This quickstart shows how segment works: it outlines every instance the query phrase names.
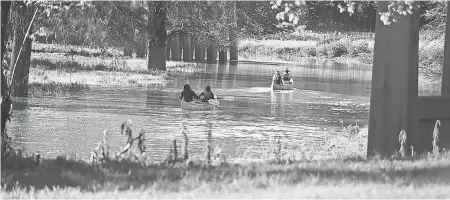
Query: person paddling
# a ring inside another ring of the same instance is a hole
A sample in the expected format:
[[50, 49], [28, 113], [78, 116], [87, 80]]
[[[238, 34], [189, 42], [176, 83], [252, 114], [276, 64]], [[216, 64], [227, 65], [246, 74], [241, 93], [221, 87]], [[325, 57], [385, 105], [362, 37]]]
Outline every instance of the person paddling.
[[205, 90], [199, 95], [200, 98], [203, 97], [202, 102], [208, 102], [208, 100], [213, 99], [214, 99], [214, 95], [212, 91], [211, 90], [210, 86], [206, 86]]
[[183, 92], [182, 90], [180, 97], [178, 98], [183, 99], [184, 97], [184, 101], [189, 102], [193, 101], [193, 98], [199, 99], [199, 98], [193, 90], [192, 91], [189, 84], [185, 84], [184, 87]]
[[284, 73], [283, 74], [283, 78], [285, 81], [289, 81], [290, 80], [289, 73], [290, 72], [286, 66]]
[[281, 85], [282, 85], [282, 83], [281, 76], [279, 71], [275, 71], [277, 72], [273, 75], [273, 81], [278, 84]]

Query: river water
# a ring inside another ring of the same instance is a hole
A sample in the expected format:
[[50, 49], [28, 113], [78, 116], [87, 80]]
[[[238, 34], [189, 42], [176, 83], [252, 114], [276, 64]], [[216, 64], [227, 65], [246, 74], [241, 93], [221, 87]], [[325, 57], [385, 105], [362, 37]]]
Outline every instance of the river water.
[[[203, 158], [209, 126], [211, 125], [212, 141], [213, 148], [217, 146], [222, 149], [222, 153], [232, 160], [246, 156], [251, 152], [253, 157], [257, 157], [263, 145], [277, 136], [283, 138], [291, 149], [300, 149], [306, 145], [321, 147], [324, 141], [324, 130], [338, 129], [343, 124], [357, 123], [363, 126], [368, 123], [370, 92], [371, 66], [358, 63], [339, 63], [331, 61], [306, 60], [296, 63], [241, 61], [237, 64], [197, 64], [201, 71], [163, 84], [148, 85], [144, 87], [128, 86], [109, 87], [93, 86], [88, 92], [76, 93], [70, 95], [21, 99], [17, 100], [10, 128], [15, 144], [28, 152], [38, 152], [45, 157], [54, 157], [58, 155], [75, 155], [85, 159], [103, 138], [103, 129], [109, 131], [109, 144], [114, 152], [124, 145], [126, 137], [120, 134], [120, 123], [130, 119], [136, 133], [142, 128], [146, 133], [146, 145], [148, 153], [153, 161], [160, 161], [167, 156], [171, 143], [176, 138], [181, 145], [183, 137], [181, 133], [181, 124], [185, 124], [189, 141], [189, 153], [195, 158]], [[177, 97], [186, 83], [198, 94], [209, 84], [215, 94], [229, 99], [220, 101], [220, 109], [212, 111], [184, 111], [180, 109], [180, 102]], [[288, 67], [295, 82], [296, 89], [291, 91], [271, 91], [270, 87], [272, 74], [277, 70], [283, 71], [284, 67]]]

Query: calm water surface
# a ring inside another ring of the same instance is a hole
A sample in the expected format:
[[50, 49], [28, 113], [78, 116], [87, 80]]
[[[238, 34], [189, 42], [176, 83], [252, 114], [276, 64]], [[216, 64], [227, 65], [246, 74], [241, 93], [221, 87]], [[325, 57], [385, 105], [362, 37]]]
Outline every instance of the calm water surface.
[[[166, 158], [172, 139], [182, 139], [180, 124], [186, 124], [190, 145], [190, 154], [197, 158], [203, 157], [209, 124], [212, 124], [213, 147], [219, 146], [230, 159], [239, 158], [246, 152], [258, 152], [262, 144], [277, 136], [282, 137], [293, 150], [308, 145], [322, 145], [324, 140], [323, 129], [338, 129], [342, 122], [346, 124], [358, 122], [360, 126], [368, 123], [371, 71], [370, 66], [356, 63], [337, 63], [329, 61], [308, 60], [303, 62], [287, 63], [241, 61], [237, 65], [199, 64], [203, 72], [189, 75], [183, 78], [166, 83], [137, 87], [126, 86], [112, 87], [93, 86], [89, 92], [74, 94], [62, 97], [57, 96], [36, 98], [20, 99], [15, 104], [14, 118], [9, 129], [16, 144], [31, 152], [39, 152], [47, 157], [75, 154], [79, 157], [87, 157], [102, 137], [103, 130], [107, 129], [110, 134], [110, 142], [114, 151], [124, 144], [126, 137], [120, 134], [120, 126], [123, 121], [131, 119], [136, 132], [141, 128], [146, 131], [146, 146], [153, 160], [158, 161]], [[234, 100], [221, 100], [219, 109], [214, 111], [184, 111], [180, 109], [180, 102], [177, 97], [185, 83], [189, 83], [198, 95], [209, 84], [215, 94], [224, 97], [233, 96]], [[277, 70], [282, 71], [286, 65], [289, 68], [297, 89], [292, 91], [270, 91], [272, 73]]]

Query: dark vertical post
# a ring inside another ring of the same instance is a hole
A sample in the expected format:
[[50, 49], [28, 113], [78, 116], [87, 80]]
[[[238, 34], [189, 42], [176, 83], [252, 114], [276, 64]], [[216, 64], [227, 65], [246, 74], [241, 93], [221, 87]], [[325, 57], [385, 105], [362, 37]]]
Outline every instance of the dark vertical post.
[[213, 47], [215, 46], [210, 45], [207, 49], [207, 62], [210, 63], [215, 63], [217, 59], [217, 48]]
[[231, 42], [230, 51], [230, 61], [237, 61], [238, 59], [238, 48], [237, 33], [238, 29], [237, 24], [236, 9], [236, 5], [237, 1], [233, 2], [233, 15], [232, 20], [233, 20], [232, 24], [233, 24], [230, 34], [230, 44]]
[[204, 48], [201, 43], [200, 43], [198, 38], [196, 38], [195, 41], [195, 61], [199, 63], [201, 63], [205, 61], [205, 53]]
[[[383, 157], [391, 155], [400, 147], [398, 137], [401, 130], [405, 130], [407, 134], [409, 144], [417, 144], [418, 139], [415, 134], [414, 127], [415, 115], [414, 111], [418, 96], [418, 55], [419, 33], [419, 13], [416, 9], [411, 15], [403, 16], [398, 16], [398, 22], [385, 26], [380, 19], [380, 15], [377, 15], [373, 68], [370, 107], [370, 112], [367, 156], [370, 157], [378, 154]], [[377, 13], [382, 12], [387, 12], [389, 2], [379, 1], [377, 8]]]
[[168, 49], [170, 49], [171, 59], [171, 60], [176, 61], [181, 61], [181, 57], [179, 43], [179, 36], [177, 35], [172, 35], [169, 40], [168, 43]]
[[191, 40], [190, 36], [184, 33], [183, 33], [181, 34], [180, 35], [180, 40], [182, 51], [183, 57], [183, 61], [187, 62], [191, 62], [193, 57], [192, 53]]
[[219, 51], [219, 63], [225, 63], [227, 60], [227, 49], [225, 48], [221, 48]]

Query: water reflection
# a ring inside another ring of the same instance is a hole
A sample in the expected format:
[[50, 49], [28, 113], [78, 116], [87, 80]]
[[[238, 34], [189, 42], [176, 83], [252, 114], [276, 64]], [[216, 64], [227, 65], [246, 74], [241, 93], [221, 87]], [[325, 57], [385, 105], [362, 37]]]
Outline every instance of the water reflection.
[[290, 104], [293, 103], [294, 91], [293, 90], [289, 91], [271, 91], [271, 117], [279, 117], [284, 118], [286, 117], [286, 113], [285, 111], [291, 109], [289, 108], [294, 107]]
[[[341, 64], [310, 59], [303, 62], [293, 63], [251, 62], [244, 61], [236, 63], [217, 64], [197, 64], [201, 72], [187, 75], [182, 79], [174, 80], [164, 85], [154, 84], [143, 87], [99, 87], [85, 93], [76, 93], [66, 97], [29, 98], [22, 104], [18, 102], [16, 108], [10, 130], [17, 136], [19, 145], [26, 146], [28, 151], [40, 151], [49, 157], [64, 153], [76, 153], [87, 156], [101, 138], [104, 128], [116, 133], [111, 135], [112, 148], [119, 148], [123, 143], [125, 136], [119, 134], [120, 123], [130, 118], [140, 128], [144, 128], [149, 135], [148, 148], [155, 160], [164, 158], [173, 139], [182, 139], [180, 132], [180, 123], [187, 126], [193, 154], [202, 154], [209, 122], [213, 123], [213, 136], [215, 145], [225, 145], [225, 153], [233, 158], [241, 156], [247, 147], [252, 146], [259, 147], [261, 143], [273, 136], [283, 134], [294, 146], [321, 142], [321, 135], [316, 130], [320, 127], [340, 127], [340, 120], [352, 122], [357, 119], [362, 126], [367, 122], [370, 87], [370, 67], [351, 63]], [[233, 95], [233, 100], [221, 99], [219, 111], [181, 111], [178, 96], [187, 82], [198, 95], [209, 84], [216, 95], [224, 97]], [[277, 70], [283, 70], [285, 66], [289, 68], [297, 89], [290, 91], [271, 91], [270, 86], [273, 73]]]
[[178, 80], [175, 84], [179, 87], [185, 83], [189, 83], [193, 89], [202, 90], [206, 85], [210, 85], [211, 87], [224, 90], [235, 88], [262, 87], [270, 87], [272, 74], [277, 70], [282, 70], [287, 66], [290, 70], [293, 78], [298, 89], [303, 89], [351, 95], [359, 95], [368, 96], [370, 93], [370, 87], [371, 71], [370, 66], [366, 66], [356, 63], [341, 63], [311, 59], [309, 59], [304, 62], [296, 63], [276, 63], [250, 62], [242, 61], [238, 63], [217, 64], [199, 64], [200, 68], [204, 69], [203, 73], [187, 76], [185, 81]]

